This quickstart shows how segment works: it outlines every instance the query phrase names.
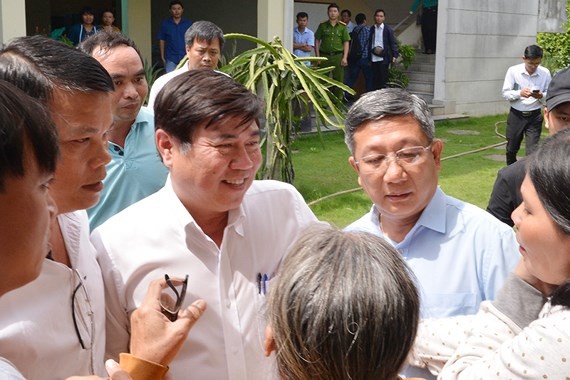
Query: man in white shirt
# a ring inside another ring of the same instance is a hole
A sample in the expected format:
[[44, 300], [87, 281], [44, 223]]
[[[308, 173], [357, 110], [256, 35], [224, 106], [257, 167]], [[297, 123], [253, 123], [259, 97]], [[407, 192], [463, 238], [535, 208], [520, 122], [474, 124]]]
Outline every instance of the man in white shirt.
[[107, 355], [113, 357], [129, 348], [129, 314], [139, 306], [149, 281], [166, 273], [180, 277], [190, 275], [185, 306], [199, 296], [209, 304], [204, 316], [195, 326], [170, 368], [173, 378], [226, 379], [258, 379], [277, 378], [274, 360], [264, 358], [263, 344], [265, 327], [266, 294], [270, 291], [272, 280], [277, 273], [282, 259], [301, 231], [317, 220], [301, 196], [291, 185], [275, 181], [253, 181], [261, 162], [259, 118], [262, 108], [260, 100], [243, 86], [224, 74], [209, 70], [192, 70], [171, 80], [158, 95], [155, 106], [156, 144], [163, 161], [170, 170], [170, 175], [164, 188], [111, 218], [93, 232], [91, 239], [97, 250], [104, 276], [107, 311]]
[[517, 161], [516, 156], [524, 136], [526, 135], [526, 155], [530, 154], [537, 148], [542, 129], [543, 119], [542, 110], [545, 101], [547, 89], [551, 79], [550, 71], [540, 65], [543, 55], [543, 49], [536, 45], [530, 45], [524, 50], [523, 63], [510, 67], [506, 74], [502, 90], [503, 98], [509, 101], [511, 106], [507, 121], [506, 135], [507, 139], [506, 154], [506, 164], [510, 165]]
[[152, 86], [149, 97], [148, 108], [153, 109], [155, 100], [159, 92], [169, 80], [181, 74], [190, 70], [203, 69], [208, 69], [213, 70], [217, 68], [224, 42], [223, 30], [215, 24], [209, 21], [197, 21], [192, 24], [185, 33], [187, 64], [177, 69], [158, 78]]

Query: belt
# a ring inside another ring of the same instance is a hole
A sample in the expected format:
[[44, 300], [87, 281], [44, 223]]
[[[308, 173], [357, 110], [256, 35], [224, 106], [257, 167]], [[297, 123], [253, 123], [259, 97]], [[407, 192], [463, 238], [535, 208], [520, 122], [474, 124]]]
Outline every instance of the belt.
[[341, 52], [333, 52], [329, 53], [325, 52], [320, 52], [320, 55], [323, 56], [331, 56], [338, 55], [343, 53], [343, 51], [339, 51]]
[[511, 111], [515, 114], [526, 118], [538, 115], [539, 114], [541, 114], [541, 110], [540, 108], [535, 110], [527, 111], [521, 111], [511, 107]]

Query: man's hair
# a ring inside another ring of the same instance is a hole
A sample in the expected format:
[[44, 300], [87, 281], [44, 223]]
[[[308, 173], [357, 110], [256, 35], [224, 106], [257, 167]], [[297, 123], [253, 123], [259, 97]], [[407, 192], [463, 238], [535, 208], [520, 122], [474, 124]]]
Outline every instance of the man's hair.
[[345, 126], [345, 142], [352, 155], [354, 155], [354, 135], [358, 129], [368, 122], [396, 116], [412, 116], [419, 124], [429, 143], [433, 141], [435, 137], [435, 126], [428, 107], [424, 100], [415, 95], [411, 94], [404, 90], [396, 88], [387, 88], [364, 94], [350, 109], [347, 115]]
[[357, 24], [358, 25], [362, 25], [366, 19], [366, 15], [362, 13], [360, 13], [355, 16], [355, 20]]
[[134, 41], [119, 32], [110, 32], [103, 30], [86, 39], [76, 47], [81, 51], [91, 56], [93, 56], [96, 49], [102, 52], [107, 52], [110, 50], [119, 46], [124, 46], [133, 48], [137, 53], [144, 66], [144, 61], [141, 54]]
[[331, 8], [335, 8], [339, 11], [340, 11], [340, 7], [335, 3], [331, 3], [327, 8], [327, 11], [331, 9]]
[[196, 21], [189, 27], [185, 33], [185, 42], [187, 47], [192, 47], [195, 40], [207, 41], [210, 45], [216, 37], [219, 41], [220, 46], [220, 50], [223, 49], [224, 41], [224, 37], [222, 29], [215, 24], [209, 21]]
[[308, 18], [308, 14], [305, 12], [299, 12], [298, 14], [297, 12], [296, 18], [297, 20], [301, 18]]
[[59, 151], [55, 127], [53, 125], [43, 106], [15, 86], [6, 81], [0, 80], [0, 192], [4, 191], [5, 180], [9, 177], [21, 177], [25, 175], [26, 165], [25, 158], [26, 150], [31, 150], [41, 172], [51, 173], [55, 171]]
[[543, 49], [537, 45], [532, 44], [534, 45], [527, 46], [524, 51], [524, 58], [529, 59], [543, 58]]
[[112, 80], [108, 73], [96, 59], [80, 51], [61, 42], [42, 36], [37, 35], [17, 38], [6, 45], [0, 51], [0, 78], [12, 83], [31, 96], [46, 103], [53, 95], [54, 89], [70, 92], [113, 92], [114, 88]]
[[257, 97], [241, 84], [224, 74], [211, 70], [191, 70], [171, 79], [158, 94], [155, 103], [155, 128], [163, 130], [175, 138], [181, 143], [192, 143], [193, 132], [200, 127], [207, 128], [217, 124], [230, 117], [237, 117], [241, 119], [236, 128], [252, 121], [258, 121], [262, 111], [262, 103]]
[[348, 9], [344, 9], [341, 11], [341, 15], [345, 13], [348, 13], [348, 16], [351, 17], [351, 11]]
[[115, 18], [115, 13], [112, 9], [108, 8], [105, 8], [101, 13], [101, 18], [103, 17], [105, 13], [111, 13]]
[[83, 16], [85, 14], [89, 14], [94, 16], [94, 9], [90, 6], [84, 6], [80, 11], [80, 15]]
[[170, 1], [169, 5], [169, 9], [172, 8], [173, 5], [180, 5], [183, 9], [184, 7], [181, 1], [177, 0], [173, 0], [171, 1]]
[[419, 320], [419, 296], [412, 274], [398, 252], [382, 238], [366, 232], [348, 232], [338, 231], [326, 226], [319, 225], [308, 229], [295, 244], [283, 263], [279, 275], [274, 281], [268, 302], [268, 320], [273, 332], [279, 374], [281, 379], [395, 379], [413, 344]]
[[385, 9], [376, 9], [374, 13], [374, 15], [375, 15], [380, 12], [381, 12], [385, 15], [386, 14], [384, 10]]

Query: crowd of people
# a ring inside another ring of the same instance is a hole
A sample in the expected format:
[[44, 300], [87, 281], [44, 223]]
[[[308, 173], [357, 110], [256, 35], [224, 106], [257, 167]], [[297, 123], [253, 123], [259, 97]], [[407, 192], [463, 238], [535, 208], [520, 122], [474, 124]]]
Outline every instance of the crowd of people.
[[[245, 379], [289, 379], [508, 378], [565, 378], [570, 376], [568, 345], [570, 338], [570, 147], [570, 69], [560, 71], [538, 92], [521, 85], [518, 93], [503, 89], [514, 101], [531, 97], [542, 101], [551, 136], [524, 160], [507, 167], [515, 181], [498, 179], [487, 211], [445, 194], [437, 185], [444, 142], [436, 137], [434, 123], [426, 102], [404, 90], [383, 88], [363, 94], [347, 111], [345, 134], [349, 162], [372, 205], [370, 211], [340, 231], [318, 220], [295, 187], [280, 181], [254, 179], [261, 163], [263, 101], [229, 76], [215, 70], [225, 41], [221, 28], [208, 21], [196, 21], [183, 32], [187, 64], [161, 78], [150, 88], [150, 108], [143, 105], [149, 91], [140, 53], [134, 41], [109, 27], [80, 38], [76, 48], [42, 36], [19, 37], [0, 49], [0, 309], [0, 379], [91, 379], [138, 380], [170, 378]], [[329, 5], [329, 18], [314, 35], [316, 54], [327, 54], [345, 64], [350, 11]], [[358, 14], [351, 33], [367, 31], [370, 50], [373, 71], [395, 56], [385, 52], [384, 11], [377, 10], [374, 27], [364, 28], [366, 16]], [[313, 38], [306, 28], [307, 13], [299, 13], [296, 33], [305, 37], [294, 48], [306, 54]], [[527, 77], [538, 71], [534, 47], [528, 47], [523, 58]], [[181, 18], [180, 2], [171, 1], [171, 16]], [[341, 37], [337, 46], [331, 39], [332, 34]], [[520, 194], [518, 204], [508, 194]]]

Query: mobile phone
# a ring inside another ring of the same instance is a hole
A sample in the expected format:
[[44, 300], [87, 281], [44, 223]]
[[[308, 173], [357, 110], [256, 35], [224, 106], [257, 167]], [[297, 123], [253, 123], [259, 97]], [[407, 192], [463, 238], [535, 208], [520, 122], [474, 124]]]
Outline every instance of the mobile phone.
[[534, 93], [538, 93], [541, 91], [538, 89], [536, 89], [531, 91]]

